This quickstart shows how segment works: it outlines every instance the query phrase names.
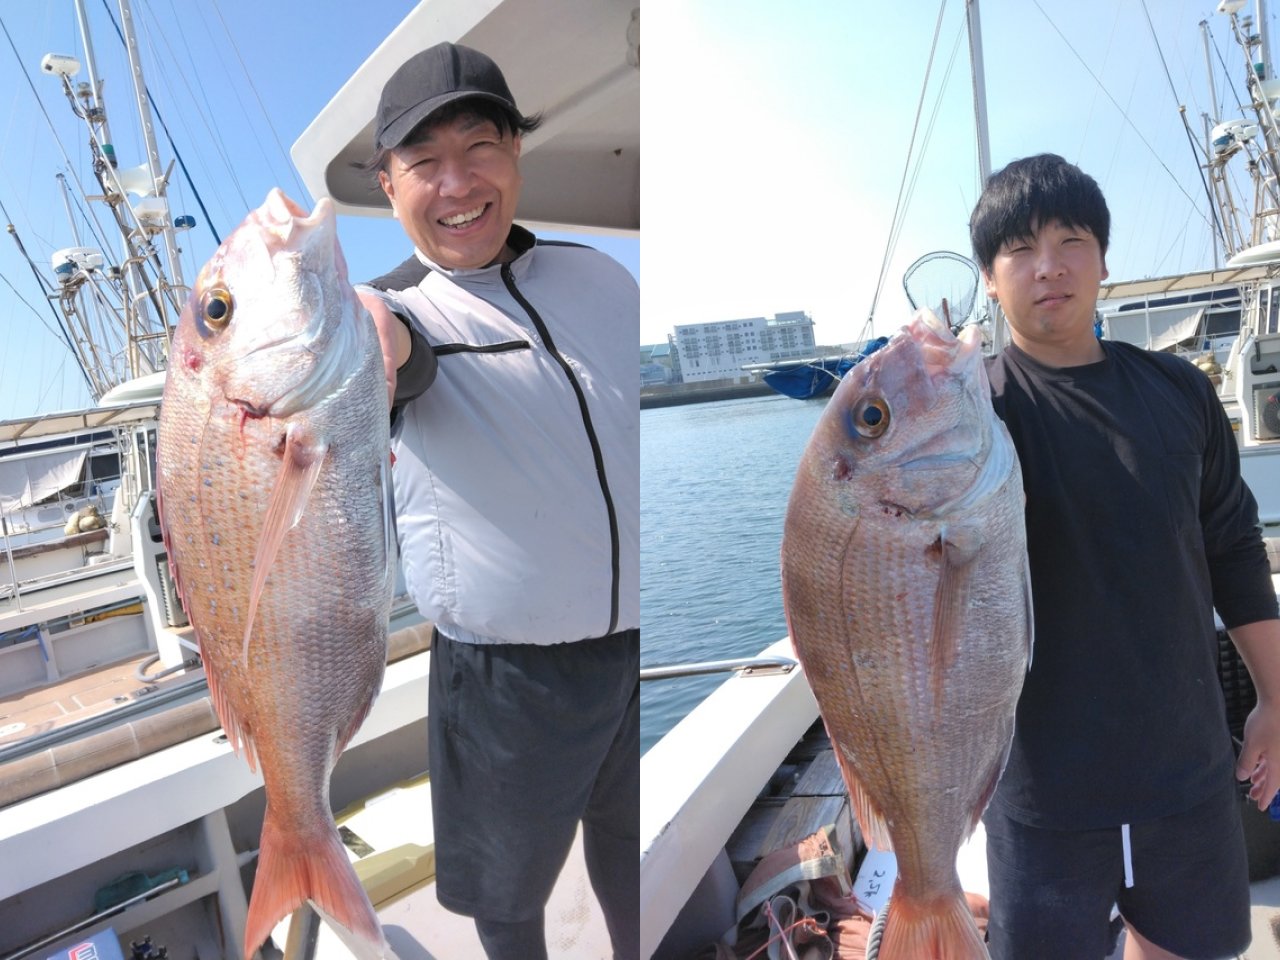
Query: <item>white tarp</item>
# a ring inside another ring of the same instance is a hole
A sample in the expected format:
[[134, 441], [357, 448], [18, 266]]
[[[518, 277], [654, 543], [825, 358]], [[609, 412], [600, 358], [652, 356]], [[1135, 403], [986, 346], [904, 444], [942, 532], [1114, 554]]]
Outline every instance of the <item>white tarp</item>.
[[0, 510], [5, 513], [40, 502], [79, 482], [88, 451], [81, 449], [70, 451], [62, 450], [24, 458], [0, 459]]
[[1180, 308], [1164, 308], [1157, 311], [1136, 310], [1109, 314], [1106, 319], [1107, 336], [1111, 339], [1123, 341], [1153, 350], [1165, 350], [1195, 335], [1203, 320], [1205, 308], [1187, 306]]

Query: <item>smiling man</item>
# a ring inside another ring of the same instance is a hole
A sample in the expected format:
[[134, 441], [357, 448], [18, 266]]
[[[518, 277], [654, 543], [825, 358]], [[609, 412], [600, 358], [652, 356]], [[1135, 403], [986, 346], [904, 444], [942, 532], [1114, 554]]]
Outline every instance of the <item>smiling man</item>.
[[[987, 362], [994, 406], [1008, 427], [1022, 464], [1034, 613], [1034, 658], [1019, 702], [1010, 759], [985, 818], [991, 893], [990, 950], [993, 960], [1095, 960], [1109, 954], [1109, 921], [1115, 905], [1127, 927], [1125, 960], [1235, 957], [1250, 937], [1247, 865], [1234, 775], [1251, 780], [1250, 797], [1264, 807], [1280, 787], [1280, 626], [1254, 498], [1240, 477], [1237, 442], [1209, 379], [1182, 358], [1096, 338], [1093, 323], [1109, 238], [1109, 209], [1095, 181], [1058, 156], [1042, 155], [1011, 163], [989, 180], [970, 221], [971, 239], [990, 294], [1007, 317], [1012, 345]], [[1218, 678], [1215, 607], [1247, 665], [1260, 696], [1235, 760]]]
[[385, 84], [375, 121], [376, 154], [370, 164], [415, 252], [390, 273], [359, 289], [380, 332], [392, 405], [395, 497], [404, 580], [421, 613], [434, 623], [429, 695], [429, 753], [439, 902], [473, 919], [488, 958], [546, 959], [543, 910], [581, 822], [588, 870], [619, 960], [638, 958], [639, 382], [635, 370], [639, 299], [636, 282], [621, 265], [588, 247], [540, 241], [514, 222], [521, 189], [521, 138], [540, 122], [520, 113], [498, 65], [477, 50], [446, 42], [412, 57]]

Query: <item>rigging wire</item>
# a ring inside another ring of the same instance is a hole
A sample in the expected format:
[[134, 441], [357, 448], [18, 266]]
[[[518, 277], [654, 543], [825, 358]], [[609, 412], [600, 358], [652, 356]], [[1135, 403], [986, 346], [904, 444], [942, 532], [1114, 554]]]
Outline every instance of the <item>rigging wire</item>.
[[912, 127], [912, 131], [891, 223], [890, 239], [886, 246], [866, 322], [864, 326], [864, 331], [870, 328], [873, 322], [876, 307], [885, 283], [892, 251], [892, 239], [904, 205], [904, 197], [911, 169], [911, 161], [923, 111], [928, 85], [947, 4], [947, 0], [942, 0], [939, 10], [925, 71], [925, 75]]
[[[923, 136], [921, 148], [908, 184], [904, 206], [904, 210], [909, 207], [924, 166], [924, 160], [936, 123], [941, 111], [943, 97], [959, 53], [960, 42], [965, 33], [966, 26], [962, 23], [952, 47], [951, 54], [939, 85], [939, 90]], [[891, 231], [891, 245], [890, 258], [895, 253], [905, 222], [905, 215], [894, 226]]]
[[288, 153], [281, 142], [274, 123], [271, 122], [270, 116], [235, 41], [222, 14], [218, 0], [212, 0], [212, 5], [235, 54], [251, 91], [252, 91], [274, 140], [299, 190], [300, 197], [306, 197], [308, 194], [298, 175], [295, 165], [289, 160]]
[[[221, 238], [205, 205], [203, 199], [192, 178], [180, 151], [179, 151], [160, 110], [149, 90], [145, 89], [147, 100], [164, 133], [170, 149], [190, 188], [207, 226], [217, 244], [221, 245]], [[107, 0], [102, 0], [107, 15], [122, 45], [128, 47], [122, 31], [116, 21]]]
[[[91, 394], [93, 393], [93, 383], [78, 350], [73, 346], [69, 333], [65, 326], [64, 319], [49, 301], [49, 307], [57, 325], [57, 329], [68, 349], [76, 359], [77, 365]], [[45, 280], [26, 250], [16, 229], [10, 220], [8, 210], [0, 200], [0, 211], [6, 220], [7, 230], [13, 238], [21, 256], [25, 259], [35, 278], [38, 286], [45, 292], [49, 291]], [[39, 314], [22, 296], [8, 279], [0, 273], [0, 277], [23, 303], [27, 305], [38, 318]]]
[[1108, 99], [1177, 187], [1199, 213], [1196, 202], [1177, 179], [1152, 145], [1137, 127], [1127, 113], [1104, 86], [1099, 78], [1044, 9], [1039, 0], [1032, 0], [1036, 7]]
[[1186, 110], [1179, 97], [1162, 48], [1157, 35], [1145, 0], [1141, 0], [1141, 6], [1150, 31], [1152, 40], [1157, 52], [1174, 100], [1179, 106], [1179, 114], [1205, 195], [1209, 202], [1210, 220], [1214, 232], [1225, 248], [1226, 244], [1225, 230], [1219, 219], [1209, 183], [1206, 178], [1204, 169], [1200, 162], [1198, 147], [1187, 117]]
[[[1076, 154], [1077, 158], [1084, 154], [1084, 148], [1096, 107], [1098, 98], [1096, 90], [1091, 100], [1088, 114], [1082, 127], [1080, 143]], [[1110, 52], [1117, 33], [1121, 12], [1121, 4], [1116, 4], [1115, 15], [1102, 60], [1104, 67], [1110, 61]]]
[[[193, 90], [186, 70], [176, 70], [192, 102], [198, 102], [202, 108], [192, 111], [205, 132], [204, 143], [211, 147], [221, 161], [228, 180], [237, 194], [244, 210], [252, 206], [247, 198], [243, 184], [226, 148], [226, 138], [218, 134], [210, 123], [210, 118], [217, 115], [208, 96], [208, 86], [197, 84]], [[173, 25], [179, 36], [179, 49], [187, 50], [194, 49], [187, 39], [184, 27], [185, 16], [180, 16], [174, 5], [174, 0], [168, 0]], [[176, 64], [179, 60], [169, 43], [165, 32], [157, 30], [169, 53], [170, 59]], [[237, 218], [227, 210], [225, 203], [220, 195], [215, 194], [215, 200], [229, 219]], [[205, 161], [204, 152], [197, 154], [205, 168], [208, 181], [213, 182], [214, 178]], [[153, 13], [152, 18], [158, 22], [159, 18]], [[188, 120], [188, 115], [182, 114], [184, 121]], [[189, 135], [193, 141], [199, 138]], [[203, 19], [203, 10], [199, 12]]]

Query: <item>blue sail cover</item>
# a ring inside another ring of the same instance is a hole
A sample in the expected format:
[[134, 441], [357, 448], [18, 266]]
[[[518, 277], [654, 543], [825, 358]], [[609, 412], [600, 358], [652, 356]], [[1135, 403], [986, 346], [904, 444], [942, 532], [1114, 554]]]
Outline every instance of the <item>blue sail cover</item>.
[[836, 384], [856, 363], [860, 362], [888, 342], [888, 337], [880, 337], [865, 343], [857, 353], [819, 358], [814, 360], [781, 363], [763, 374], [763, 381], [777, 392], [795, 399], [808, 399], [825, 396], [833, 391]]

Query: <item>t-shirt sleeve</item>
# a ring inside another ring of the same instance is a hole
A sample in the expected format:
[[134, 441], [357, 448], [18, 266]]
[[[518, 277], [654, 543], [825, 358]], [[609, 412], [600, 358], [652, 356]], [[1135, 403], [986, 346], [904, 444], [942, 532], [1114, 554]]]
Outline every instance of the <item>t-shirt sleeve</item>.
[[1214, 606], [1227, 628], [1277, 617], [1276, 594], [1271, 580], [1269, 562], [1261, 535], [1256, 500], [1241, 476], [1239, 449], [1227, 415], [1209, 380], [1193, 368], [1189, 374], [1201, 396], [1207, 428], [1202, 470], [1200, 517], [1211, 581]]

